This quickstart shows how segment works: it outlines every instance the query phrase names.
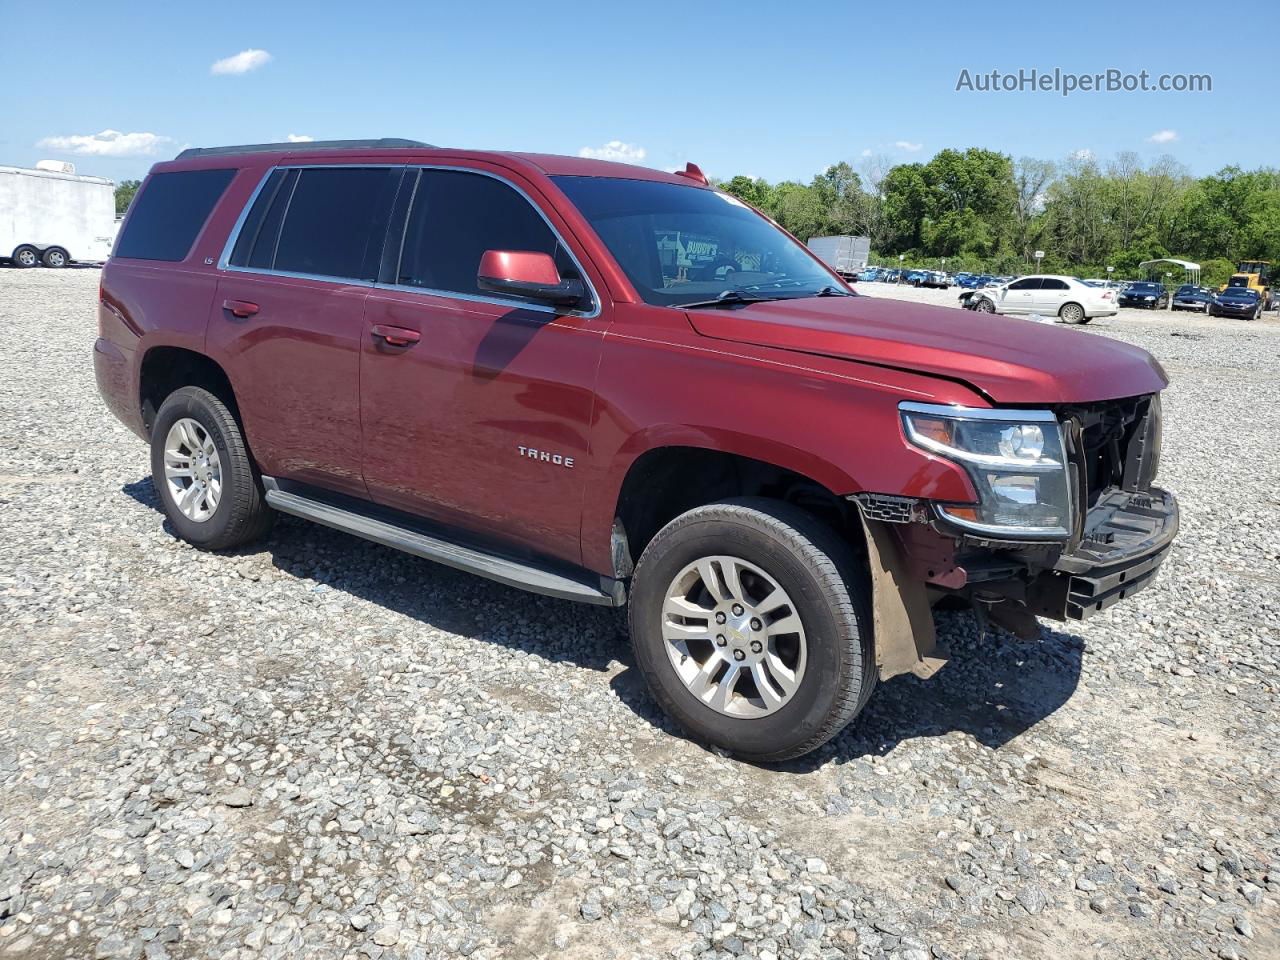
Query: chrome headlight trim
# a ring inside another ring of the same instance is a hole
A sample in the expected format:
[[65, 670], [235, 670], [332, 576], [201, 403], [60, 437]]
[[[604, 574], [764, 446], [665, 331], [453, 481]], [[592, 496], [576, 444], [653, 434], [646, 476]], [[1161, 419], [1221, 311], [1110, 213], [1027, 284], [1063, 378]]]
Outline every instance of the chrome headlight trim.
[[[1074, 492], [1067, 467], [1065, 438], [1061, 422], [1053, 411], [1009, 408], [978, 408], [904, 401], [898, 405], [906, 439], [914, 446], [965, 467], [978, 495], [980, 509], [993, 506], [986, 494], [990, 471], [1045, 474], [1047, 479], [1055, 473], [1061, 476], [1063, 523], [1052, 526], [1021, 526], [975, 521], [954, 516], [943, 503], [934, 505], [939, 518], [965, 531], [997, 539], [1059, 541], [1070, 538], [1074, 505]], [[981, 421], [1015, 424], [1035, 424], [1052, 433], [1060, 459], [1042, 457], [1031, 460], [980, 453], [953, 446], [921, 433], [912, 421], [912, 414], [956, 421]]]

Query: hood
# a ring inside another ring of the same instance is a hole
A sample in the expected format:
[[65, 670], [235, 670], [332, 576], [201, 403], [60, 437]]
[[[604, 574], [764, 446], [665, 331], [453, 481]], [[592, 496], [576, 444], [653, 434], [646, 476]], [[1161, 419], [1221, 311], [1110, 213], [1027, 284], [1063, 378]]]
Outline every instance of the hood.
[[1153, 393], [1168, 384], [1162, 367], [1145, 351], [1110, 338], [1019, 319], [865, 296], [802, 299], [755, 304], [740, 308], [687, 311], [688, 319], [699, 334], [710, 338], [841, 358], [963, 381], [998, 403], [1021, 404], [1082, 403]]

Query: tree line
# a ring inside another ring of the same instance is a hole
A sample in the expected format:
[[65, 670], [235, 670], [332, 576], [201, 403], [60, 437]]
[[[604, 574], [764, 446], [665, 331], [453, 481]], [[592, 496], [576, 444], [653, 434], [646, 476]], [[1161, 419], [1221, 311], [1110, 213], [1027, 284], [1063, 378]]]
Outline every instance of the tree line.
[[1239, 259], [1280, 260], [1280, 172], [1270, 167], [1247, 171], [1231, 165], [1209, 176], [1194, 178], [1171, 156], [1143, 162], [1136, 154], [1124, 151], [1105, 163], [1086, 151], [1056, 162], [973, 148], [962, 151], [945, 148], [928, 161], [892, 165], [878, 157], [866, 157], [857, 170], [845, 161], [829, 167], [806, 184], [789, 180], [775, 184], [739, 175], [718, 185], [765, 212], [802, 240], [818, 235], [849, 234], [868, 236], [876, 259], [910, 266], [937, 267], [945, 257], [947, 269], [1003, 273], [1027, 272], [1035, 268], [1034, 251], [1044, 250], [1042, 271], [1101, 277], [1111, 265], [1117, 277], [1137, 277], [1141, 261], [1169, 257], [1199, 262], [1205, 283], [1223, 283]]

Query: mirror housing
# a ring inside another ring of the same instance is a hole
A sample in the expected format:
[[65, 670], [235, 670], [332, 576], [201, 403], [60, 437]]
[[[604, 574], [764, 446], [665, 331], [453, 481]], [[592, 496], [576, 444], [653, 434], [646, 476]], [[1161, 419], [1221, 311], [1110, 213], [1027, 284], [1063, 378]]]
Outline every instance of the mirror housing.
[[577, 279], [562, 280], [551, 256], [540, 252], [488, 250], [482, 255], [477, 275], [477, 283], [480, 289], [490, 292], [559, 306], [575, 306], [581, 303], [586, 293], [584, 284]]

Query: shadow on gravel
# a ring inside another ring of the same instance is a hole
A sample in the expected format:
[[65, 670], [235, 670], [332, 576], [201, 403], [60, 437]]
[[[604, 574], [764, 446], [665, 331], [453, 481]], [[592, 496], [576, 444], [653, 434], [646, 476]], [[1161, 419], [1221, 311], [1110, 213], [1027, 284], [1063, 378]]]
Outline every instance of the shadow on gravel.
[[[265, 544], [228, 554], [247, 557], [266, 551], [279, 571], [313, 584], [312, 591], [340, 590], [441, 630], [502, 645], [553, 661], [570, 663], [604, 672], [616, 661], [624, 666], [609, 682], [620, 701], [647, 722], [675, 737], [683, 734], [657, 707], [632, 659], [623, 613], [529, 594], [293, 518], [281, 517]], [[781, 772], [808, 773], [828, 763], [846, 763], [866, 756], [887, 754], [905, 740], [963, 732], [989, 749], [999, 749], [1067, 703], [1078, 684], [1086, 644], [1079, 636], [1045, 627], [1037, 641], [1022, 641], [994, 628], [980, 639], [968, 612], [936, 612], [939, 641], [951, 650], [951, 660], [928, 682], [907, 675], [880, 684], [862, 714], [830, 743], [804, 758], [767, 767]], [[122, 488], [135, 501], [159, 511], [158, 498], [149, 477]]]

